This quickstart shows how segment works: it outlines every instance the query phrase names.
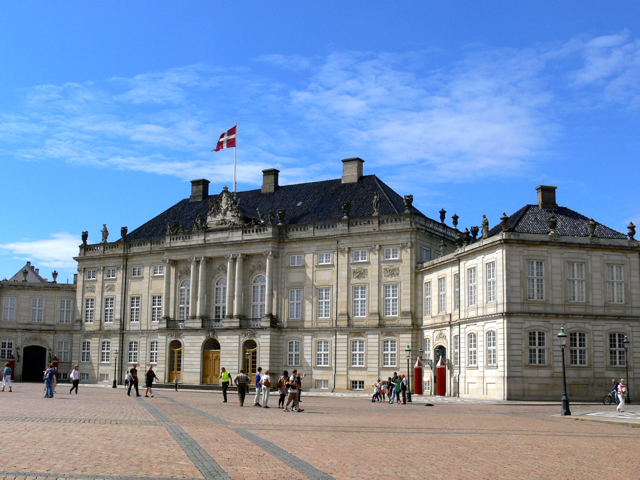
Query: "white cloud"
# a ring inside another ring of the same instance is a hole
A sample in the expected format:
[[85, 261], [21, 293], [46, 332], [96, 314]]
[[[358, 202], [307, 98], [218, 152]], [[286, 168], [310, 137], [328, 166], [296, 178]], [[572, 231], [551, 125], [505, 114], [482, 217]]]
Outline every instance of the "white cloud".
[[17, 257], [36, 262], [41, 267], [46, 267], [66, 269], [72, 269], [76, 268], [76, 262], [72, 259], [79, 254], [78, 246], [80, 242], [77, 235], [71, 235], [65, 232], [51, 234], [51, 239], [46, 239], [34, 240], [28, 239], [18, 242], [4, 244], [0, 244], [0, 249]]

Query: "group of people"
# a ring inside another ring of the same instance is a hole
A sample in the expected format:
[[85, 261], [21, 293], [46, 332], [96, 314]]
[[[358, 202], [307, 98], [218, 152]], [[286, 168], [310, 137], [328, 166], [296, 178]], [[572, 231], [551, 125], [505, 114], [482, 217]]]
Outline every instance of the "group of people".
[[[294, 369], [290, 376], [286, 369], [276, 382], [276, 387], [280, 395], [278, 404], [278, 408], [288, 412], [292, 411], [303, 412], [299, 405], [301, 401], [301, 381], [306, 375]], [[262, 368], [258, 367], [255, 377], [255, 385], [256, 391], [254, 399], [254, 407], [270, 408], [268, 405], [270, 392], [272, 385], [271, 373], [268, 369], [263, 372]], [[239, 403], [241, 407], [243, 406], [251, 379], [242, 369], [233, 381], [237, 388]], [[222, 373], [223, 403], [227, 403], [227, 391], [230, 381], [230, 375], [223, 366]], [[288, 406], [293, 404], [291, 410]]]
[[388, 377], [388, 381], [382, 382], [379, 378], [373, 385], [374, 392], [371, 402], [384, 402], [387, 396], [389, 404], [398, 403], [406, 404], [406, 400], [408, 387], [408, 378], [403, 374], [398, 375], [395, 371], [392, 377]]
[[[128, 396], [131, 396], [131, 391], [134, 387], [137, 397], [141, 397], [138, 387], [139, 382], [137, 368], [137, 364], [134, 364], [132, 368], [126, 372], [125, 379], [125, 387]], [[152, 390], [152, 387], [154, 380], [158, 380], [158, 378], [153, 370], [152, 365], [149, 365], [145, 375], [145, 384], [146, 388], [145, 397], [154, 397]]]
[[625, 379], [621, 379], [619, 383], [615, 378], [612, 379], [613, 387], [612, 393], [616, 401], [617, 405], [616, 409], [619, 413], [623, 413], [627, 394], [627, 388], [625, 383]]

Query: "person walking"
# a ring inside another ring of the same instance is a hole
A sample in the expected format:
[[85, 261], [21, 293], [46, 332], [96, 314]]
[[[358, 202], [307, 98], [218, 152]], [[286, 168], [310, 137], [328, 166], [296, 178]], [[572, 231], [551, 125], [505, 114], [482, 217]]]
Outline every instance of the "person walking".
[[262, 408], [271, 408], [268, 405], [271, 383], [270, 373], [268, 368], [261, 377], [260, 382], [262, 394]]
[[618, 385], [618, 389], [617, 394], [618, 392], [619, 403], [617, 407], [617, 411], [622, 414], [625, 410], [624, 409], [627, 391], [627, 389], [625, 383], [625, 379], [621, 379], [619, 384]]
[[618, 392], [618, 387], [619, 383], [615, 378], [611, 380], [613, 384], [612, 394], [617, 405], [619, 402], [618, 395], [617, 390]]
[[287, 394], [288, 372], [287, 370], [284, 370], [283, 375], [279, 379], [277, 385], [278, 390], [280, 395], [278, 404], [278, 408], [284, 408], [285, 400]]
[[221, 372], [222, 391], [223, 397], [223, 403], [227, 403], [227, 391], [229, 386], [230, 380], [230, 373], [226, 371], [225, 367], [222, 367]]
[[132, 387], [134, 387], [136, 392], [136, 396], [142, 396], [139, 394], [138, 385], [137, 364], [134, 364], [132, 368], [130, 370], [130, 377], [131, 377], [127, 395], [130, 396], [131, 391]]
[[392, 397], [392, 392], [393, 388], [392, 381], [391, 377], [388, 377], [388, 379], [386, 383], [385, 382], [385, 387], [387, 398], [387, 400], [389, 403]]
[[155, 373], [152, 369], [152, 365], [148, 365], [150, 366], [145, 374], [145, 380], [146, 388], [145, 397], [155, 397], [152, 393], [152, 387], [154, 379], [158, 380], [158, 378]]
[[8, 384], [9, 390], [9, 392], [12, 392], [12, 383], [11, 385], [12, 370], [9, 363], [5, 363], [5, 367], [3, 372], [2, 385], [2, 391], [4, 392], [5, 388], [5, 384]]
[[70, 379], [72, 382], [72, 386], [69, 392], [70, 395], [75, 388], [76, 394], [78, 394], [78, 387], [80, 379], [79, 365], [75, 365], [73, 370], [71, 371], [70, 375]]
[[298, 373], [297, 379], [298, 391], [298, 400], [299, 404], [301, 402], [301, 398], [302, 386], [301, 380], [306, 377], [306, 374], [302, 373]]
[[126, 390], [129, 386], [131, 381], [131, 377], [129, 369], [128, 371], [127, 369], [124, 382], [125, 388]]
[[262, 368], [258, 367], [255, 377], [255, 387], [256, 389], [254, 401], [254, 407], [261, 407], [260, 401], [261, 391], [260, 381], [261, 377]]
[[407, 402], [408, 379], [406, 375], [402, 374], [401, 379], [401, 386], [402, 404], [406, 404]]
[[297, 412], [303, 412], [304, 410], [299, 407], [298, 396], [297, 370], [294, 369], [289, 379], [288, 393], [288, 397], [287, 401], [285, 405], [284, 412], [290, 412], [289, 408], [289, 404], [293, 402], [293, 406], [295, 407]]
[[397, 372], [394, 372], [393, 376], [390, 381], [391, 381], [391, 386], [390, 391], [391, 389], [392, 393], [389, 403], [389, 404], [393, 404], [394, 400], [399, 401], [398, 395], [397, 394], [398, 390], [397, 389], [399, 382], [398, 375], [397, 377]]
[[372, 384], [374, 391], [374, 393], [372, 397], [372, 402], [377, 402], [375, 401], [381, 402], [381, 386], [380, 379], [379, 379], [373, 384]]
[[250, 383], [250, 378], [245, 374], [243, 370], [240, 370], [240, 373], [236, 376], [233, 383], [237, 386], [237, 390], [239, 403], [242, 408], [243, 406], [248, 388], [248, 384]]
[[53, 380], [55, 376], [55, 370], [51, 364], [49, 364], [47, 369], [44, 373], [45, 385], [45, 398], [53, 398], [54, 394], [53, 387]]

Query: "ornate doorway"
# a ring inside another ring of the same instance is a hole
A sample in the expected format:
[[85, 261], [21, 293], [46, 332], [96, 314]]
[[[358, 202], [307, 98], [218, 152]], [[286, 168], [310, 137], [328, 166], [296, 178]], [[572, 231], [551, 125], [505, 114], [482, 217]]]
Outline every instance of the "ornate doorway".
[[24, 348], [23, 355], [23, 360], [22, 381], [27, 382], [42, 382], [43, 376], [43, 371], [46, 367], [46, 350], [44, 347], [32, 345]]
[[249, 340], [244, 343], [243, 348], [243, 356], [242, 360], [243, 368], [246, 374], [253, 378], [253, 375], [255, 375], [257, 368], [257, 343], [253, 340]]
[[215, 339], [208, 339], [205, 344], [203, 350], [202, 384], [218, 384], [220, 377], [220, 343]]
[[180, 341], [175, 340], [170, 343], [170, 350], [168, 370], [169, 376], [168, 381], [173, 382], [176, 376], [181, 384], [182, 382], [182, 359], [183, 349], [182, 345]]

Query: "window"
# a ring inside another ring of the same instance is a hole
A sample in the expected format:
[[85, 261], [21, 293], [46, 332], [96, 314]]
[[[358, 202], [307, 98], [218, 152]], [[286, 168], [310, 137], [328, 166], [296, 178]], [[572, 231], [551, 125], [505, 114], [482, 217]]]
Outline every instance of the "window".
[[467, 335], [468, 341], [468, 366], [477, 366], [477, 337], [475, 333], [471, 333]]
[[86, 279], [89, 280], [95, 280], [96, 278], [96, 270], [87, 270], [86, 273]]
[[216, 281], [214, 289], [214, 319], [219, 320], [223, 319], [227, 315], [226, 308], [227, 284], [227, 277], [221, 277]]
[[130, 320], [132, 323], [136, 323], [140, 321], [140, 317], [141, 297], [139, 296], [131, 296], [130, 299]]
[[316, 343], [316, 366], [321, 367], [328, 367], [329, 365], [329, 340], [318, 340]]
[[113, 323], [114, 319], [114, 309], [115, 297], [105, 297], [104, 302], [104, 323]]
[[431, 282], [427, 282], [424, 287], [425, 289], [425, 316], [428, 316], [432, 314], [432, 301]]
[[491, 262], [486, 265], [486, 302], [488, 303], [496, 301], [496, 262]]
[[530, 300], [544, 300], [544, 261], [535, 261], [527, 260], [527, 298]]
[[626, 366], [626, 357], [623, 343], [625, 335], [621, 333], [614, 333], [609, 335], [610, 351], [610, 366]]
[[330, 253], [321, 253], [319, 254], [318, 255], [318, 264], [322, 265], [323, 264], [331, 264], [332, 262], [332, 254]]
[[568, 302], [585, 302], [585, 263], [579, 263], [569, 262], [567, 265], [568, 291]]
[[149, 362], [153, 364], [157, 364], [158, 360], [158, 341], [152, 341], [150, 342], [149, 355]]
[[301, 313], [302, 299], [302, 289], [293, 289], [289, 291], [289, 319], [301, 319], [302, 317]]
[[3, 314], [2, 321], [15, 321], [16, 319], [15, 315], [16, 311], [16, 297], [4, 297], [3, 300]]
[[486, 334], [487, 356], [487, 365], [497, 365], [497, 350], [496, 331], [488, 331]]
[[132, 267], [132, 277], [142, 277], [142, 267]]
[[389, 285], [384, 285], [384, 316], [398, 316], [398, 303], [399, 291], [398, 284], [393, 284]]
[[397, 364], [397, 340], [383, 340], [383, 367], [395, 367]]
[[431, 260], [431, 251], [430, 249], [426, 247], [422, 247], [421, 252], [421, 256], [422, 262], [427, 262]]
[[70, 356], [70, 342], [68, 341], [59, 341], [58, 344], [57, 354], [60, 362], [69, 362]]
[[288, 341], [288, 366], [300, 366], [300, 342], [296, 340]]
[[580, 332], [571, 332], [569, 335], [569, 361], [570, 365], [579, 366], [583, 366], [587, 365], [586, 337], [586, 333]]
[[138, 363], [138, 349], [139, 345], [137, 341], [130, 341], [129, 343], [128, 358], [128, 363]]
[[107, 372], [106, 374], [102, 373], [100, 375], [100, 382], [108, 382], [109, 380], [109, 375]]
[[34, 322], [43, 322], [44, 299], [40, 298], [32, 298], [31, 321]]
[[546, 365], [546, 345], [545, 332], [539, 331], [530, 331], [528, 337], [529, 335], [529, 365]]
[[355, 250], [353, 253], [353, 261], [356, 262], [364, 262], [368, 261], [368, 251], [366, 250]]
[[457, 310], [456, 311], [460, 309], [460, 275], [458, 274], [454, 274], [454, 310]]
[[424, 355], [425, 365], [429, 364], [428, 363], [428, 360], [432, 360], [431, 345], [431, 338], [425, 338], [424, 340], [425, 346]]
[[329, 381], [327, 380], [316, 379], [315, 382], [315, 388], [318, 389], [328, 389], [329, 387]]
[[353, 286], [353, 313], [354, 317], [367, 317], [367, 286]]
[[364, 381], [362, 380], [351, 380], [351, 390], [364, 390]]
[[468, 285], [467, 284], [468, 302], [468, 306], [475, 306], [477, 303], [477, 281], [476, 268], [475, 267], [467, 269], [467, 273]]
[[265, 314], [265, 303], [266, 283], [266, 279], [264, 275], [257, 275], [254, 279], [252, 283], [252, 311], [251, 309], [252, 317], [250, 318], [262, 318]]
[[156, 276], [160, 276], [164, 275], [164, 265], [154, 265], [153, 268], [153, 275]]
[[365, 367], [365, 340], [351, 340], [351, 367]]
[[391, 247], [393, 248], [385, 248], [384, 251], [384, 260], [395, 260], [399, 259], [399, 248], [395, 247]]
[[187, 319], [189, 315], [190, 289], [190, 280], [187, 279], [182, 281], [179, 288], [178, 303], [178, 320], [183, 321]]
[[83, 342], [82, 340], [81, 355], [81, 362], [90, 362], [91, 358], [91, 344], [89, 340], [84, 340]]
[[290, 258], [290, 266], [293, 267], [298, 266], [302, 266], [303, 264], [303, 255], [291, 255]]
[[453, 338], [454, 342], [454, 361], [455, 365], [459, 367], [460, 365], [460, 336], [456, 334]]
[[105, 271], [105, 278], [108, 279], [115, 279], [116, 277], [116, 268], [106, 268]]
[[607, 297], [609, 303], [624, 303], [624, 278], [623, 265], [607, 265]]
[[11, 340], [5, 340], [7, 339], [0, 341], [0, 357], [4, 359], [9, 359], [13, 353], [13, 341]]
[[85, 323], [91, 323], [94, 321], [94, 317], [95, 299], [93, 298], [86, 298], [85, 301]]
[[162, 314], [162, 295], [152, 295], [151, 322], [159, 322], [161, 318]]
[[59, 380], [68, 380], [68, 373], [58, 373], [57, 375]]
[[101, 351], [100, 362], [103, 363], [110, 363], [111, 343], [110, 341], [103, 341], [101, 344]]
[[318, 318], [330, 318], [331, 300], [331, 288], [327, 287], [322, 288], [318, 288]]
[[81, 381], [89, 381], [89, 374], [87, 373], [81, 373]]
[[446, 278], [438, 278], [438, 312], [443, 314], [446, 310]]
[[68, 299], [66, 300], [62, 299], [64, 300], [60, 300], [60, 304], [59, 321], [61, 323], [71, 323], [72, 300]]

